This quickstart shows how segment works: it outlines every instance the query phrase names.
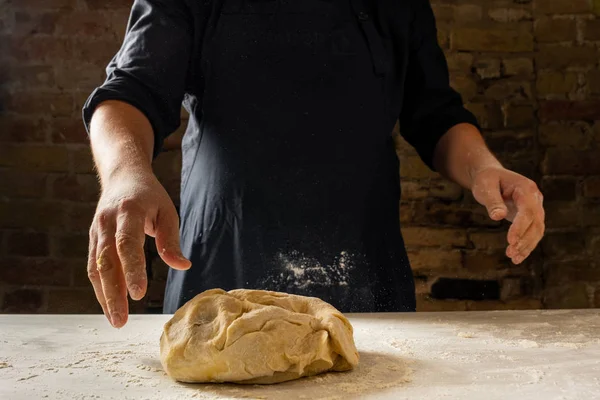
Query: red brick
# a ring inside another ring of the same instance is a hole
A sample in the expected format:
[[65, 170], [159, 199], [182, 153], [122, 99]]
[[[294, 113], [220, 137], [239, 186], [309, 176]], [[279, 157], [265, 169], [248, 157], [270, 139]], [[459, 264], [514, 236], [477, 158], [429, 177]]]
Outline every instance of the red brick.
[[539, 142], [544, 146], [566, 148], [571, 148], [581, 150], [586, 150], [590, 145], [593, 138], [593, 134], [591, 126], [584, 122], [578, 122], [560, 123], [554, 123], [540, 126], [539, 131]]
[[579, 224], [579, 209], [576, 203], [564, 201], [546, 201], [544, 207], [546, 214], [546, 225], [547, 229], [564, 228], [571, 228], [575, 225]]
[[467, 301], [467, 310], [470, 311], [515, 310], [535, 310], [543, 308], [541, 299], [532, 298], [525, 298], [521, 299], [517, 299], [504, 302], [494, 301]]
[[565, 233], [550, 233], [546, 234], [541, 243], [542, 248], [544, 252], [544, 256], [548, 259], [562, 260], [571, 259], [581, 259], [586, 257], [585, 237], [583, 234], [575, 232], [567, 232]]
[[450, 247], [454, 248], [467, 246], [467, 236], [465, 230], [453, 229], [426, 228], [424, 227], [404, 227], [402, 231], [405, 244], [408, 247]]
[[44, 196], [46, 192], [46, 185], [47, 175], [42, 172], [33, 172], [10, 169], [3, 170], [0, 170], [0, 193], [10, 193], [11, 199], [28, 198], [40, 198]]
[[61, 257], [74, 258], [83, 258], [87, 257], [88, 253], [89, 238], [87, 234], [71, 234], [58, 237], [58, 252]]
[[69, 261], [72, 266], [73, 282], [73, 287], [79, 287], [88, 288], [91, 284], [88, 277], [87, 270], [87, 253], [85, 257], [71, 258], [70, 257]]
[[575, 101], [561, 100], [542, 101], [540, 105], [539, 116], [542, 121], [576, 120], [600, 120], [600, 100]]
[[453, 311], [466, 311], [466, 302], [458, 300], [439, 300], [430, 298], [427, 294], [422, 294], [417, 296], [416, 301], [417, 306], [416, 308], [418, 312], [430, 312]]
[[574, 283], [567, 283], [561, 287], [557, 287], [545, 290], [544, 301], [545, 308], [554, 309], [579, 309], [592, 307], [589, 299], [587, 285], [582, 282], [576, 282]]
[[470, 72], [473, 64], [473, 55], [469, 53], [450, 53], [446, 55], [448, 67], [451, 72]]
[[47, 258], [35, 258], [11, 257], [2, 259], [2, 268], [0, 268], [0, 280], [8, 284], [19, 285], [37, 285], [60, 286], [67, 286], [70, 284], [72, 267], [67, 261]]
[[73, 204], [67, 212], [67, 230], [71, 232], [88, 232], [92, 222], [95, 213], [96, 205], [82, 204]]
[[79, 55], [78, 59], [88, 64], [103, 65], [107, 65], [117, 52], [119, 50], [121, 43], [114, 39], [110, 40], [106, 39], [95, 39], [93, 40], [78, 40], [74, 46], [75, 52]]
[[75, 112], [75, 105], [73, 95], [66, 93], [54, 93], [30, 91], [20, 91], [5, 96], [5, 107], [11, 111], [23, 115], [49, 114], [53, 116], [73, 116]]
[[600, 268], [597, 268], [587, 260], [559, 260], [555, 261], [546, 262], [544, 266], [546, 273], [546, 283], [547, 287], [559, 287], [569, 282], [575, 282], [579, 281], [584, 282], [589, 282], [600, 281]]
[[505, 23], [511, 22], [528, 21], [532, 19], [532, 15], [530, 11], [526, 9], [520, 8], [495, 8], [488, 11], [488, 15], [493, 21]]
[[485, 90], [484, 94], [486, 98], [500, 101], [515, 100], [527, 100], [532, 98], [531, 85], [529, 82], [517, 81], [500, 80], [493, 83]]
[[21, 36], [22, 35], [28, 35], [43, 34], [52, 35], [55, 31], [56, 25], [59, 15], [57, 12], [35, 12], [29, 11], [18, 11], [14, 13], [15, 27], [13, 34]]
[[0, 166], [11, 167], [26, 171], [62, 172], [68, 170], [68, 152], [66, 148], [55, 146], [40, 146], [6, 145], [0, 147]]
[[95, 172], [94, 163], [90, 148], [86, 145], [85, 147], [73, 150], [71, 153], [71, 156], [73, 160], [75, 173], [90, 174]]
[[583, 68], [592, 68], [597, 64], [599, 56], [598, 50], [594, 47], [569, 47], [552, 45], [554, 46], [541, 46], [535, 57], [536, 65], [538, 69], [553, 69], [557, 70], [562, 69], [578, 67]]
[[42, 291], [38, 289], [16, 289], [5, 293], [1, 311], [5, 313], [35, 313], [40, 311], [43, 306], [44, 300], [44, 296]]
[[155, 158], [152, 164], [153, 170], [159, 179], [168, 179], [178, 175], [181, 170], [182, 155], [180, 151], [164, 151]]
[[98, 201], [99, 196], [99, 185], [96, 176], [92, 175], [63, 175], [55, 178], [52, 185], [52, 197], [58, 199], [86, 202]]
[[185, 132], [186, 126], [187, 128], [187, 123], [183, 123], [185, 121], [182, 121], [182, 125], [180, 127], [177, 131], [170, 135], [164, 140], [163, 145], [163, 151], [168, 152], [172, 150], [179, 151], [181, 150], [182, 139]]
[[503, 127], [503, 116], [502, 111], [499, 105], [491, 103], [490, 104], [478, 103], [468, 103], [464, 106], [475, 115], [482, 129], [498, 129]]
[[434, 178], [438, 177], [439, 175], [428, 168], [422, 161], [419, 157], [404, 157], [400, 162], [400, 174], [401, 178], [415, 179]]
[[588, 13], [592, 11], [592, 0], [569, 0], [565, 1], [561, 0], [534, 0], [534, 9], [536, 13], [547, 14], [567, 14]]
[[499, 154], [500, 161], [501, 161], [504, 167], [527, 177], [532, 177], [536, 176], [539, 172], [539, 166], [534, 158], [533, 160], [530, 155], [515, 157], [511, 158], [509, 154], [504, 157], [504, 154]]
[[[105, 74], [104, 69], [104, 65], [86, 63], [79, 61], [66, 61], [61, 63], [60, 67], [56, 67], [56, 87], [60, 90], [71, 91], [75, 91], [74, 96], [76, 104], [76, 110], [80, 110], [92, 91], [103, 83]], [[81, 122], [79, 114], [77, 117]]]
[[503, 108], [504, 116], [504, 126], [511, 129], [520, 128], [526, 128], [535, 126], [536, 122], [535, 113], [533, 107], [529, 105], [508, 105]]
[[24, 232], [11, 232], [8, 236], [8, 255], [34, 256], [49, 256], [49, 245], [48, 234], [41, 232]]
[[543, 98], [550, 95], [557, 95], [564, 98], [569, 94], [575, 91], [578, 86], [578, 75], [575, 73], [564, 73], [556, 71], [542, 71], [538, 73], [536, 84], [536, 86], [538, 97]]
[[402, 198], [406, 200], [415, 199], [420, 199], [428, 197], [429, 193], [425, 182], [416, 181], [402, 180], [401, 185]]
[[440, 27], [438, 27], [437, 32], [437, 40], [438, 44], [443, 50], [447, 50], [449, 47], [449, 31]]
[[47, 88], [52, 87], [55, 83], [54, 71], [52, 66], [44, 65], [19, 65], [17, 66], [11, 66], [6, 73], [6, 78], [11, 84], [22, 88], [26, 88], [38, 90], [41, 88]]
[[534, 69], [533, 66], [533, 61], [529, 58], [516, 58], [512, 59], [504, 59], [502, 63], [504, 75], [509, 76], [524, 76], [528, 77], [533, 74]]
[[414, 273], [417, 274], [434, 270], [440, 270], [447, 273], [461, 269], [462, 263], [462, 259], [460, 251], [456, 250], [419, 249], [421, 250], [408, 252], [410, 263]]
[[594, 198], [600, 198], [600, 176], [595, 176], [593, 177], [589, 177], [584, 180], [583, 191], [585, 197]]
[[399, 206], [399, 209], [400, 223], [403, 224], [413, 221], [414, 217], [414, 210], [412, 204], [404, 203], [406, 202], [401, 202]]
[[577, 183], [576, 179], [569, 177], [543, 177], [541, 185], [541, 190], [546, 201], [572, 201], [576, 200], [577, 194]]
[[111, 10], [116, 9], [129, 9], [134, 1], [132, 0], [84, 0], [90, 10], [107, 9]]
[[451, 85], [453, 89], [460, 93], [464, 101], [469, 101], [477, 95], [477, 86], [476, 82], [472, 79], [468, 77], [459, 75], [453, 75], [451, 78]]
[[584, 33], [584, 37], [586, 40], [599, 41], [600, 41], [600, 19], [597, 18], [593, 20], [586, 20], [585, 23]]
[[534, 138], [532, 132], [526, 131], [517, 132], [513, 131], [499, 131], [497, 132], [492, 132], [486, 135], [485, 139], [488, 146], [491, 150], [499, 156], [505, 153], [513, 156], [518, 152], [531, 152], [534, 148]]
[[462, 198], [464, 193], [463, 188], [457, 184], [444, 179], [445, 180], [434, 181], [430, 181], [428, 186], [429, 188], [429, 197], [440, 199], [448, 201], [453, 201], [458, 200]]
[[51, 124], [51, 131], [52, 141], [55, 143], [74, 143], [89, 144], [89, 138], [85, 130], [83, 123], [80, 119], [72, 118], [53, 118]]
[[476, 273], [478, 277], [492, 277], [496, 276], [498, 270], [506, 269], [510, 269], [512, 264], [509, 258], [504, 253], [504, 251], [500, 251], [490, 254], [477, 251], [468, 251], [464, 253], [463, 262], [464, 268], [470, 272]]
[[471, 205], [443, 204], [438, 202], [432, 203], [425, 201], [418, 201], [413, 206], [414, 211], [413, 216], [413, 221], [420, 225], [427, 225], [455, 227], [495, 227], [499, 226], [501, 222], [494, 221], [489, 218], [485, 209], [481, 206]]
[[482, 8], [478, 5], [468, 5], [470, 4], [459, 5], [433, 4], [432, 5], [436, 19], [441, 24], [445, 23], [468, 22], [480, 21], [482, 17]]
[[597, 288], [596, 290], [594, 302], [594, 307], [596, 308], [600, 308], [600, 289]]
[[582, 228], [589, 228], [600, 227], [600, 204], [596, 201], [583, 201], [581, 205], [580, 212], [581, 215], [580, 218], [582, 222]]
[[600, 174], [600, 158], [597, 151], [578, 151], [563, 149], [557, 149], [551, 148], [546, 151], [546, 155], [542, 164], [544, 174], [557, 174], [580, 175]]
[[598, 70], [589, 71], [586, 77], [588, 88], [590, 93], [595, 94], [600, 94], [600, 71]]
[[519, 52], [530, 52], [534, 50], [534, 43], [533, 36], [529, 32], [522, 30], [505, 30], [485, 28], [480, 29], [474, 28], [457, 28], [452, 32], [451, 39], [451, 46], [452, 50], [465, 51], [500, 52], [506, 53]]
[[535, 32], [536, 40], [541, 43], [572, 41], [576, 40], [577, 34], [577, 28], [575, 19], [553, 18], [544, 17], [536, 20], [535, 25]]
[[40, 201], [30, 202], [16, 202], [0, 202], [0, 226], [14, 228], [28, 228], [35, 229], [56, 228], [64, 226], [64, 205], [57, 203]]
[[106, 38], [112, 34], [112, 29], [111, 22], [107, 13], [106, 12], [98, 11], [88, 11], [76, 11], [69, 13], [63, 13], [57, 23], [56, 30], [58, 35], [93, 37], [99, 37]]
[[42, 119], [35, 118], [0, 116], [0, 126], [2, 130], [2, 135], [0, 135], [0, 141], [5, 142], [44, 142], [46, 139], [46, 124]]
[[100, 313], [103, 311], [102, 310], [95, 296], [91, 283], [88, 288], [74, 289], [53, 289], [48, 292], [48, 306], [47, 313], [69, 314]]
[[503, 231], [499, 232], [491, 232], [473, 232], [469, 233], [469, 238], [475, 250], [483, 251], [484, 250], [500, 250], [504, 249], [508, 246], [507, 237], [507, 232]]
[[77, 0], [19, 0], [17, 1], [13, 1], [11, 5], [12, 6], [27, 10], [34, 9], [61, 9], [65, 10], [74, 8], [76, 6]]
[[29, 63], [42, 63], [63, 62], [64, 60], [73, 59], [75, 56], [71, 39], [67, 38], [58, 38], [51, 36], [32, 36], [34, 37], [16, 38], [11, 39], [9, 43], [10, 49], [10, 57], [18, 62]]

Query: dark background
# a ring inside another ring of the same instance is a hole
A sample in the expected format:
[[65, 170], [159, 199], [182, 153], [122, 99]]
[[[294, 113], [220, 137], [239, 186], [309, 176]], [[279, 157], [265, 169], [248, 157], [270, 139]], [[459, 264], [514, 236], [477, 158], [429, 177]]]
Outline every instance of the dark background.
[[[492, 222], [467, 192], [428, 171], [415, 154], [401, 139], [397, 140], [404, 196], [400, 205], [404, 232], [417, 282], [418, 310], [459, 310], [600, 307], [600, 0], [433, 0], [438, 21], [439, 40], [447, 54], [454, 87], [462, 93], [469, 109], [478, 116], [490, 146], [507, 166], [536, 180], [545, 194], [548, 232], [541, 246], [523, 266], [515, 266], [503, 255], [507, 225]], [[0, 0], [0, 312], [72, 313], [100, 311], [86, 276], [87, 231], [94, 211], [98, 187], [80, 114], [81, 106], [94, 87], [102, 83], [105, 65], [118, 49], [125, 29], [131, 0]], [[157, 157], [155, 171], [178, 204], [180, 157], [179, 144], [183, 128], [167, 142], [168, 151]], [[153, 272], [148, 295], [143, 301], [132, 303], [133, 312], [160, 312], [167, 271], [149, 242], [147, 252]]]

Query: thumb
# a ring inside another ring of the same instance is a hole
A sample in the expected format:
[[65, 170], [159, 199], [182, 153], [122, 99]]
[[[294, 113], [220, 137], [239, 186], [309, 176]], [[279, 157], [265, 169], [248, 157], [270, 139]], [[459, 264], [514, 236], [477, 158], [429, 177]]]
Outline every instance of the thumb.
[[159, 210], [156, 222], [156, 232], [155, 239], [158, 252], [163, 261], [172, 268], [179, 270], [188, 270], [191, 266], [191, 262], [183, 256], [180, 245], [179, 228], [179, 219], [174, 207], [167, 207]]
[[499, 221], [507, 217], [508, 211], [507, 206], [504, 201], [501, 192], [499, 179], [490, 177], [484, 179], [473, 186], [472, 192], [476, 200], [486, 208], [491, 219], [495, 221]]

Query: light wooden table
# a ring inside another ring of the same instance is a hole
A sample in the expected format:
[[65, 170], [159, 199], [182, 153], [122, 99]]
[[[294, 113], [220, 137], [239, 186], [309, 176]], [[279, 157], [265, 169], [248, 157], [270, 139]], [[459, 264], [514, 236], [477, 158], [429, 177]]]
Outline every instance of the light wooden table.
[[242, 398], [283, 399], [466, 399], [600, 399], [600, 310], [583, 311], [525, 311], [394, 314], [350, 314], [355, 330], [355, 337], [361, 356], [361, 365], [352, 372], [330, 374], [272, 386], [203, 385], [183, 385], [170, 380], [163, 372], [158, 359], [159, 339], [163, 325], [169, 317], [160, 315], [132, 316], [126, 327], [120, 330], [112, 329], [102, 316], [54, 315], [37, 316], [23, 315], [0, 315], [0, 399], [14, 400], [43, 398], [76, 400], [89, 399], [238, 399]]

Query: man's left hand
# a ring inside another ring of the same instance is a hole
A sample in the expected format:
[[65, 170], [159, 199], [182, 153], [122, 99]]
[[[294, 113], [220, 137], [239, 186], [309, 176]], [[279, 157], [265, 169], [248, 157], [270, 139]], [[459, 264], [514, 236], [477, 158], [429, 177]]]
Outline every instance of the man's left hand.
[[504, 219], [510, 220], [512, 224], [508, 232], [508, 245], [506, 254], [514, 264], [520, 264], [527, 258], [536, 247], [542, 238], [545, 230], [545, 214], [543, 206], [543, 195], [533, 181], [519, 174], [501, 167], [490, 167], [478, 171], [472, 175], [472, 181], [471, 190], [476, 200], [486, 208], [491, 219], [498, 221]]

